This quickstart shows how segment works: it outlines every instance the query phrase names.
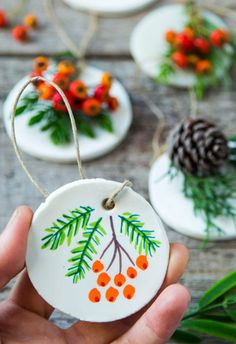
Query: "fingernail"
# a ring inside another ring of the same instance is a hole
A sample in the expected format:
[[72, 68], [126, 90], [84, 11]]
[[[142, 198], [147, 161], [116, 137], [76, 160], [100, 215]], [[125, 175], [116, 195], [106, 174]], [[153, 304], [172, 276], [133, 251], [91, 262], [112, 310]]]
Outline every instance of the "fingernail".
[[9, 221], [7, 226], [8, 226], [14, 223], [15, 220], [18, 216], [20, 212], [20, 209], [18, 208], [16, 208], [11, 217]]

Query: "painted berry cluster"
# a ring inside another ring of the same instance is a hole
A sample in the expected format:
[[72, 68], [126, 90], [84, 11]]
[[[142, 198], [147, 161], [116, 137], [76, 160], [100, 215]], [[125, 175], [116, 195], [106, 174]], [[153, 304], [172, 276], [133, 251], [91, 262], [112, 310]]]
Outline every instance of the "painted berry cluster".
[[[71, 60], [62, 60], [54, 66], [55, 71], [51, 77], [52, 81], [60, 87], [64, 92], [72, 108], [77, 126], [80, 133], [92, 138], [96, 137], [95, 126], [98, 126], [109, 132], [113, 131], [112, 121], [110, 114], [118, 108], [119, 104], [117, 98], [111, 95], [112, 77], [108, 72], [104, 72], [98, 85], [88, 85], [77, 77], [78, 73], [76, 66]], [[34, 91], [27, 93], [21, 100], [16, 111], [16, 116], [30, 111], [34, 113], [28, 122], [30, 126], [40, 122], [43, 123], [41, 131], [50, 131], [50, 135], [51, 139], [54, 144], [63, 144], [71, 142], [72, 134], [70, 121], [65, 104], [61, 96], [52, 85], [40, 80], [34, 83]], [[34, 60], [32, 73], [30, 75], [31, 77], [46, 76], [51, 72], [52, 65], [47, 58], [43, 56], [39, 56]]]
[[199, 98], [202, 97], [206, 87], [210, 86], [214, 86], [218, 84], [222, 78], [225, 83], [229, 82], [229, 66], [234, 62], [236, 51], [236, 47], [233, 36], [223, 28], [217, 27], [207, 19], [201, 15], [196, 7], [192, 5], [186, 8], [187, 11], [188, 21], [185, 26], [181, 31], [177, 31], [170, 29], [165, 33], [165, 39], [167, 43], [167, 50], [162, 62], [158, 79], [160, 81], [168, 83], [169, 78], [175, 71], [179, 69], [193, 72], [196, 76], [197, 83], [196, 88], [196, 93]]
[[[87, 296], [89, 301], [93, 303], [99, 303], [104, 295], [104, 299], [109, 302], [115, 302], [120, 295], [129, 300], [133, 299], [135, 295], [135, 287], [132, 282], [137, 278], [138, 274], [143, 272], [148, 269], [149, 265], [148, 257], [153, 255], [161, 244], [155, 237], [153, 230], [144, 229], [144, 223], [140, 221], [139, 215], [127, 212], [117, 216], [120, 224], [119, 233], [127, 237], [131, 246], [133, 246], [136, 258], [132, 259], [131, 249], [127, 250], [123, 245], [118, 238], [113, 216], [109, 216], [109, 229], [103, 227], [103, 218], [101, 217], [94, 221], [90, 221], [91, 215], [94, 210], [94, 208], [81, 206], [81, 207], [71, 211], [69, 215], [64, 214], [62, 219], [57, 219], [51, 227], [45, 229], [46, 235], [42, 239], [42, 249], [49, 249], [55, 251], [65, 244], [71, 246], [73, 238], [77, 236], [82, 231], [80, 235], [81, 239], [77, 242], [76, 247], [71, 250], [71, 257], [68, 261], [69, 265], [66, 277], [72, 278], [74, 284], [85, 278], [88, 271], [92, 270], [96, 277], [96, 282], [97, 286], [90, 289]], [[98, 249], [102, 242], [103, 237], [107, 235], [108, 230], [112, 235], [110, 240], [103, 250], [99, 257], [98, 255]], [[110, 271], [113, 266], [113, 275]]]

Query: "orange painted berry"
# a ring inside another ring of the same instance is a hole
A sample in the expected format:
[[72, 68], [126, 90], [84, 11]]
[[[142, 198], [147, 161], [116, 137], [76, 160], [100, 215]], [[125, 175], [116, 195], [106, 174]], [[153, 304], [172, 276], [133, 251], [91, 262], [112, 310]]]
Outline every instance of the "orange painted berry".
[[67, 90], [69, 86], [69, 81], [67, 76], [63, 74], [59, 73], [56, 73], [53, 78], [52, 81], [56, 84], [63, 90]]
[[100, 102], [104, 102], [108, 101], [109, 97], [109, 87], [106, 85], [99, 85], [95, 90], [94, 94], [94, 98], [95, 98]]
[[119, 287], [123, 285], [126, 281], [126, 279], [124, 275], [120, 273], [118, 274], [116, 274], [114, 278], [114, 281], [115, 285]]
[[165, 35], [165, 38], [168, 43], [173, 44], [174, 44], [175, 40], [177, 35], [175, 31], [171, 30], [168, 30]]
[[103, 270], [104, 268], [104, 266], [100, 260], [97, 260], [93, 263], [92, 268], [93, 272], [97, 273]]
[[184, 52], [190, 52], [194, 50], [194, 40], [187, 35], [186, 33], [182, 32], [179, 34], [178, 34], [175, 40], [175, 44], [177, 48]]
[[126, 285], [123, 291], [123, 293], [124, 297], [128, 299], [132, 299], [135, 293], [135, 289], [134, 286], [130, 285]]
[[198, 52], [199, 52], [204, 55], [205, 55], [209, 54], [210, 50], [210, 45], [208, 41], [204, 38], [199, 37], [194, 40], [194, 45]]
[[65, 60], [60, 62], [59, 63], [57, 67], [58, 71], [58, 72], [69, 76], [70, 75], [71, 75], [75, 74], [76, 70], [76, 69], [73, 63], [69, 61]]
[[48, 58], [47, 58], [43, 56], [38, 56], [38, 57], [34, 59], [33, 64], [34, 71], [40, 73], [44, 72], [48, 68], [49, 62]]
[[99, 275], [97, 279], [97, 284], [100, 286], [104, 287], [108, 285], [111, 279], [109, 275], [105, 272], [103, 272], [100, 274]]
[[12, 30], [12, 35], [14, 39], [20, 42], [26, 42], [28, 39], [28, 35], [27, 28], [23, 25], [17, 25], [19, 26], [15, 26]]
[[187, 64], [187, 58], [185, 54], [181, 52], [177, 51], [172, 54], [172, 59], [176, 64], [179, 68], [185, 68]]
[[86, 85], [83, 81], [79, 80], [72, 81], [69, 87], [71, 94], [76, 98], [82, 100], [86, 98], [88, 90]]
[[127, 274], [129, 278], [130, 277], [132, 279], [136, 278], [137, 274], [137, 272], [135, 268], [131, 267], [130, 266], [127, 270]]
[[116, 288], [110, 287], [109, 287], [106, 292], [106, 299], [110, 302], [115, 302], [119, 294], [119, 292]]
[[190, 38], [191, 39], [195, 38], [195, 33], [193, 29], [189, 27], [185, 27], [182, 32], [182, 34], [183, 34]]
[[33, 14], [29, 14], [25, 16], [24, 19], [24, 24], [26, 27], [33, 28], [33, 29], [37, 27], [38, 23], [38, 20], [36, 15]]
[[0, 28], [5, 28], [8, 24], [7, 18], [4, 10], [0, 10]]
[[101, 298], [101, 294], [97, 288], [92, 288], [94, 289], [91, 289], [88, 295], [89, 300], [94, 303], [96, 303], [100, 302]]
[[39, 98], [43, 100], [48, 100], [52, 99], [53, 96], [55, 92], [54, 88], [50, 85], [45, 83], [43, 83], [38, 86], [38, 88]]
[[99, 101], [94, 98], [89, 98], [85, 100], [82, 105], [82, 110], [87, 116], [91, 116], [92, 117], [96, 116], [100, 113], [101, 109], [101, 106]]
[[112, 77], [110, 73], [108, 72], [104, 72], [101, 79], [101, 84], [107, 86], [110, 90], [110, 88], [112, 85]]
[[228, 32], [221, 29], [216, 29], [211, 33], [210, 37], [212, 45], [216, 46], [217, 47], [222, 47], [225, 43], [229, 42], [229, 34]]
[[208, 74], [210, 73], [212, 69], [212, 65], [210, 61], [206, 60], [202, 60], [198, 62], [196, 66], [196, 72], [199, 74]]
[[109, 97], [108, 104], [108, 106], [111, 111], [113, 111], [117, 110], [118, 106], [119, 108], [119, 103], [117, 98], [112, 96], [113, 97]]
[[142, 255], [140, 255], [136, 260], [136, 265], [142, 270], [146, 270], [148, 267], [148, 261], [146, 256]]
[[199, 57], [197, 55], [193, 54], [189, 54], [187, 57], [187, 62], [190, 67], [195, 67], [199, 60]]

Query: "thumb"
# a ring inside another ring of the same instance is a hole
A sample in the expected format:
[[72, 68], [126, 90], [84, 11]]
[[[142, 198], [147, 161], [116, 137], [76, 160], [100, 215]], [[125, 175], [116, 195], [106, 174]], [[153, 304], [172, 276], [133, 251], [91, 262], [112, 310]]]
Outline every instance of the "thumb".
[[21, 206], [15, 210], [9, 222], [0, 237], [0, 289], [6, 284], [17, 274], [23, 269], [25, 262], [25, 257], [27, 241], [27, 237], [29, 229], [31, 224], [32, 216], [32, 210], [25, 206]]

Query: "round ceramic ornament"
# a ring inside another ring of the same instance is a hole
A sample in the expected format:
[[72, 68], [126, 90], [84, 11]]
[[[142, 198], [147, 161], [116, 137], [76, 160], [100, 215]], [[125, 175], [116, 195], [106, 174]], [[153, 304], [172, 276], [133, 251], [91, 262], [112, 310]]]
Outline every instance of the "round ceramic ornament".
[[[108, 153], [117, 147], [126, 136], [130, 127], [132, 120], [132, 109], [130, 100], [126, 90], [119, 81], [113, 80], [112, 86], [110, 92], [115, 97], [118, 99], [119, 104], [118, 108], [109, 115], [112, 127], [112, 132], [108, 130], [104, 130], [101, 125], [95, 125], [94, 129], [95, 137], [91, 137], [84, 135], [80, 135], [80, 141], [81, 157], [84, 161], [98, 158]], [[35, 114], [35, 106], [32, 109], [21, 115], [16, 118], [17, 140], [21, 150], [28, 154], [38, 158], [55, 162], [64, 163], [74, 162], [76, 159], [76, 153], [74, 143], [58, 144], [53, 144], [47, 131], [41, 131], [42, 123], [37, 123], [32, 126], [28, 126], [29, 118]], [[29, 79], [28, 75], [16, 84], [9, 94], [4, 104], [3, 110], [4, 118], [4, 122], [8, 135], [11, 135], [10, 121], [11, 109], [15, 98], [22, 86]], [[86, 66], [79, 78], [89, 85], [94, 85], [98, 84], [104, 72], [101, 70], [90, 66]], [[52, 75], [55, 71], [53, 67], [47, 71], [46, 77], [52, 80]], [[23, 97], [34, 89], [30, 84], [23, 94]]]
[[[206, 239], [206, 224], [204, 220], [201, 216], [196, 216], [193, 203], [191, 200], [186, 198], [183, 192], [183, 175], [179, 174], [172, 178], [167, 174], [171, 166], [171, 162], [167, 154], [163, 154], [156, 160], [151, 169], [149, 177], [149, 194], [151, 202], [154, 208], [165, 223], [176, 231], [188, 236], [199, 239]], [[211, 230], [208, 240], [224, 240], [236, 238], [236, 230], [235, 223], [231, 218], [227, 219], [224, 217], [216, 217], [215, 224], [223, 230], [220, 232], [215, 229]], [[232, 200], [232, 204], [236, 209], [236, 200]]]
[[126, 15], [138, 11], [151, 4], [158, 0], [111, 0], [113, 1], [107, 0], [64, 0], [65, 3], [76, 9], [85, 11], [90, 12], [94, 12], [105, 16], [109, 16]]
[[[81, 320], [96, 322], [108, 322], [126, 317], [136, 312], [146, 305], [157, 293], [163, 282], [167, 269], [169, 253], [169, 243], [162, 222], [148, 202], [142, 197], [132, 190], [128, 181], [122, 183], [101, 179], [86, 179], [82, 168], [79, 145], [77, 138], [78, 133], [72, 111], [64, 94], [54, 85], [62, 96], [68, 109], [72, 125], [74, 141], [76, 146], [77, 158], [81, 179], [63, 186], [50, 194], [36, 182], [25, 165], [16, 142], [14, 119], [16, 104], [20, 96], [18, 95], [11, 117], [11, 123], [13, 143], [17, 156], [23, 168], [31, 180], [41, 193], [45, 196], [45, 200], [35, 212], [29, 233], [26, 258], [26, 265], [30, 280], [39, 294], [52, 306], [68, 314]], [[38, 80], [42, 78], [33, 78]]]
[[[142, 19], [135, 28], [131, 36], [130, 45], [131, 54], [139, 67], [145, 73], [152, 78], [156, 79], [159, 74], [162, 61], [167, 49], [167, 44], [165, 40], [165, 35], [167, 31], [171, 29], [177, 32], [181, 31], [186, 24], [186, 8], [182, 5], [177, 4], [175, 5], [169, 5], [163, 6], [153, 11]], [[168, 79], [168, 84], [179, 87], [193, 87], [196, 83], [196, 76], [193, 72], [179, 69], [176, 69], [173, 74], [170, 75]], [[214, 25], [223, 29], [227, 28], [222, 19], [211, 12], [205, 11], [202, 15]], [[220, 80], [224, 76], [223, 67], [217, 71], [217, 76]], [[231, 63], [230, 58], [224, 58], [224, 63], [226, 67], [230, 67]]]

